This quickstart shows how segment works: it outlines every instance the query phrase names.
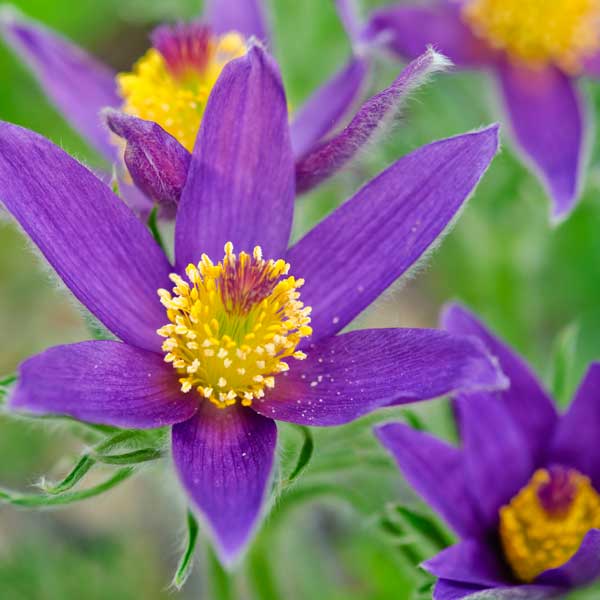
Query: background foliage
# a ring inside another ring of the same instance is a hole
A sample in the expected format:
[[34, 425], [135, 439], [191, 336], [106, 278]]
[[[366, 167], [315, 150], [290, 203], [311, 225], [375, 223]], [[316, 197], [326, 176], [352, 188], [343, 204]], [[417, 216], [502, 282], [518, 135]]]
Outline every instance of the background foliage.
[[[590, 132], [591, 160], [583, 201], [568, 221], [555, 229], [548, 224], [549, 205], [541, 188], [520, 164], [508, 141], [453, 232], [417, 277], [393, 289], [360, 319], [361, 326], [436, 326], [439, 307], [450, 298], [465, 301], [532, 362], [550, 385], [554, 381], [562, 402], [569, 398], [587, 363], [600, 355], [600, 180], [598, 142]], [[295, 430], [282, 426], [281, 468], [275, 505], [256, 542], [235, 577], [223, 574], [202, 538], [195, 571], [179, 598], [244, 599], [379, 600], [427, 597], [427, 579], [413, 566], [435, 547], [440, 534], [425, 530], [412, 514], [396, 510], [399, 503], [424, 511], [382, 450], [373, 441], [369, 431], [374, 421], [406, 416], [398, 408], [334, 431], [315, 431], [315, 457], [300, 478], [286, 488], [284, 478], [292, 471], [302, 439]], [[155, 599], [172, 597], [167, 588], [185, 537], [185, 509], [164, 460], [99, 499], [61, 510], [31, 513], [0, 505], [0, 597], [4, 600]], [[440, 75], [407, 104], [397, 124], [381, 145], [368, 149], [359, 168], [345, 173], [299, 203], [295, 229], [297, 236], [390, 162], [425, 143], [487, 124], [496, 119], [493, 84], [483, 73]], [[49, 346], [88, 338], [82, 313], [11, 224], [0, 221], [0, 374], [13, 372], [20, 360]], [[197, 0], [53, 0], [18, 0], [20, 9], [63, 32], [119, 69], [127, 69], [147, 48], [147, 34], [155, 22], [194, 16], [200, 8]], [[292, 109], [344, 62], [350, 50], [330, 2], [319, 0], [272, 0], [274, 51], [280, 61]], [[0, 482], [27, 492], [42, 474], [63, 477], [83, 448], [68, 428], [37, 426], [0, 416]], [[88, 164], [100, 164], [93, 154], [48, 103], [28, 72], [0, 45], [0, 118], [37, 130]], [[443, 400], [410, 409], [434, 431], [453, 437], [449, 412]], [[396, 62], [380, 60], [372, 89], [390, 81], [400, 68]], [[582, 82], [593, 114], [600, 108], [600, 88], [592, 82]], [[569, 324], [577, 324], [578, 337], [574, 352], [555, 350], [572, 346], [573, 335], [562, 333]], [[557, 354], [566, 368], [554, 374], [551, 367]]]

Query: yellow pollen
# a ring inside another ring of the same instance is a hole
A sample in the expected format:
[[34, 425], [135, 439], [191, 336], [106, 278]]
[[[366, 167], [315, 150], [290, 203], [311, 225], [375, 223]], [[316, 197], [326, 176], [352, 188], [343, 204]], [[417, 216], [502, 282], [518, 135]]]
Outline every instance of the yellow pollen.
[[592, 55], [600, 48], [600, 0], [469, 0], [464, 4], [463, 17], [478, 36], [484, 39], [494, 48], [505, 51], [513, 60], [534, 67], [542, 67], [549, 64], [554, 64], [570, 74], [581, 70], [583, 59]]
[[[296, 349], [302, 339], [311, 335], [310, 318], [311, 309], [301, 302], [299, 290], [304, 281], [288, 275], [290, 266], [283, 260], [265, 260], [258, 246], [251, 255], [245, 252], [234, 254], [232, 243], [226, 243], [224, 260], [215, 265], [206, 254], [197, 265], [189, 264], [185, 273], [187, 279], [175, 274], [170, 276], [174, 286], [171, 292], [163, 289], [157, 290], [161, 303], [165, 306], [169, 323], [156, 332], [164, 338], [165, 362], [171, 363], [178, 374], [182, 392], [195, 391], [221, 408], [240, 402], [245, 407], [265, 395], [265, 388], [275, 388], [277, 374], [288, 371], [290, 359], [304, 359], [306, 355]], [[194, 345], [190, 348], [189, 338], [194, 339]]]
[[[508, 504], [500, 509], [500, 519], [499, 532], [506, 559], [517, 577], [524, 582], [531, 582], [540, 574], [546, 570], [558, 567], [570, 560], [579, 548], [584, 537], [590, 529], [600, 527], [600, 496], [591, 485], [589, 478], [572, 469], [563, 469], [559, 476], [563, 480], [558, 484], [554, 475], [546, 469], [537, 470], [529, 482]], [[553, 484], [555, 489], [546, 492]], [[549, 494], [549, 498], [544, 497], [545, 492]]]
[[243, 56], [247, 52], [246, 42], [242, 36], [234, 32], [219, 36], [211, 36], [207, 42], [206, 55], [203, 64], [197, 67], [188, 66], [177, 72], [173, 70], [160, 52], [152, 47], [134, 66], [132, 72], [117, 74], [117, 82], [120, 94], [124, 101], [123, 111], [143, 119], [156, 122], [191, 152], [199, 129], [209, 95], [225, 65], [233, 59]]

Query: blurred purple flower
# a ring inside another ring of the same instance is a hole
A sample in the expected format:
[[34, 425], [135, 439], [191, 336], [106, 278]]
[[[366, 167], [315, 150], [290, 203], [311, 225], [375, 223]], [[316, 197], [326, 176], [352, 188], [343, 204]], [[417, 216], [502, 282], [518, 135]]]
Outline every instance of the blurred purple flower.
[[[140, 213], [147, 214], [156, 200], [165, 207], [164, 216], [173, 215], [184, 180], [185, 172], [171, 170], [170, 177], [160, 168], [168, 161], [155, 153], [166, 146], [170, 156], [179, 155], [179, 167], [183, 167], [192, 149], [210, 90], [224, 65], [247, 50], [246, 40], [251, 36], [268, 43], [268, 30], [259, 0], [212, 0], [206, 10], [207, 25], [195, 23], [158, 27], [152, 35], [153, 48], [135, 65], [132, 73], [118, 75], [57, 34], [7, 9], [0, 16], [0, 33], [8, 44], [29, 64], [45, 91], [62, 113], [101, 154], [112, 163], [120, 164], [122, 150], [111, 136], [98, 114], [105, 108], [123, 110], [131, 119], [109, 120], [113, 131], [135, 145], [126, 149], [124, 158], [133, 179], [143, 195], [125, 181], [121, 186], [124, 197]], [[446, 65], [439, 55], [431, 53], [418, 65], [419, 72], [394, 82], [373, 107], [373, 99], [360, 109], [346, 130], [336, 136], [331, 135], [341, 123], [361, 93], [368, 71], [368, 57], [355, 45], [355, 51], [346, 65], [310, 97], [295, 113], [290, 126], [292, 145], [297, 166], [297, 190], [303, 193], [333, 174], [359, 153], [389, 119], [407, 93], [430, 73]], [[167, 180], [158, 182], [148, 176], [148, 169], [163, 173]], [[134, 116], [154, 123], [138, 124], [137, 132], [133, 134]], [[348, 23], [347, 12], [340, 8], [342, 21]], [[146, 148], [139, 148], [140, 135], [144, 137]], [[140, 160], [146, 164], [143, 170], [136, 169]]]
[[549, 2], [514, 0], [432, 0], [429, 6], [402, 4], [375, 10], [361, 34], [363, 42], [380, 43], [400, 57], [411, 59], [423, 52], [425, 47], [431, 44], [449, 57], [460, 68], [474, 69], [485, 68], [491, 69], [497, 81], [514, 135], [528, 162], [534, 167], [553, 200], [553, 220], [559, 221], [567, 217], [578, 199], [584, 160], [585, 133], [588, 128], [583, 102], [575, 85], [578, 74], [596, 76], [600, 71], [600, 11], [597, 2], [584, 0], [573, 5], [567, 0]]
[[[307, 153], [296, 159], [295, 174], [296, 193], [302, 193], [308, 191], [333, 174], [350, 161], [361, 149], [367, 145], [396, 113], [398, 106], [410, 92], [423, 83], [430, 75], [448, 64], [444, 57], [429, 49], [405, 68], [389, 87], [371, 98], [362, 105], [348, 125], [341, 131], [314, 145]], [[105, 109], [103, 113], [109, 129], [127, 141], [124, 158], [130, 174], [138, 187], [150, 197], [177, 205], [186, 181], [191, 155], [176, 139], [158, 125], [113, 109]], [[293, 142], [294, 123], [290, 129]]]
[[[0, 124], [0, 198], [77, 298], [121, 341], [93, 341], [53, 348], [24, 362], [9, 404], [13, 409], [70, 415], [81, 420], [130, 428], [152, 428], [172, 425], [173, 462], [192, 505], [208, 524], [223, 562], [231, 563], [245, 546], [257, 522], [271, 474], [276, 442], [275, 419], [314, 426], [339, 425], [387, 405], [423, 400], [459, 390], [496, 389], [506, 381], [481, 344], [464, 337], [434, 330], [390, 329], [339, 332], [430, 249], [453, 221], [497, 151], [497, 126], [433, 143], [394, 163], [288, 250], [294, 203], [295, 172], [284, 91], [276, 65], [259, 46], [253, 46], [245, 56], [228, 63], [210, 96], [176, 217], [174, 267], [140, 221], [98, 178], [47, 140], [12, 124]], [[303, 280], [288, 275], [289, 263]]]
[[454, 304], [444, 314], [444, 323], [449, 332], [479, 339], [498, 360], [511, 385], [503, 392], [462, 394], [455, 400], [462, 447], [456, 448], [424, 432], [419, 432], [403, 424], [387, 424], [377, 428], [377, 437], [393, 455], [406, 479], [462, 539], [423, 564], [424, 568], [438, 578], [433, 600], [457, 600], [461, 598], [536, 599], [565, 596], [570, 589], [588, 584], [600, 575], [600, 462], [596, 451], [600, 428], [600, 363], [591, 364], [570, 407], [563, 416], [558, 415], [553, 401], [522, 359], [491, 333], [465, 309]]

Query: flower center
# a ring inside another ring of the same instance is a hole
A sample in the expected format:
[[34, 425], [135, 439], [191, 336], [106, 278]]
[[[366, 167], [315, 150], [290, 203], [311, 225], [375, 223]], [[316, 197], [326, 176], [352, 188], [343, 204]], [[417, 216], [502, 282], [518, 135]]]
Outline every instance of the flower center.
[[225, 65], [232, 60], [246, 54], [246, 42], [237, 32], [215, 37], [207, 26], [196, 23], [172, 26], [163, 26], [156, 29], [152, 36], [153, 47], [134, 65], [132, 72], [118, 74], [117, 79], [120, 94], [124, 100], [123, 109], [126, 113], [157, 123], [191, 152], [195, 141], [209, 95]]
[[158, 290], [161, 302], [166, 307], [169, 323], [156, 332], [165, 339], [162, 348], [166, 352], [165, 361], [172, 364], [179, 376], [182, 391], [186, 393], [194, 389], [202, 396], [222, 408], [240, 402], [248, 407], [254, 399], [263, 397], [266, 389], [275, 387], [275, 375], [289, 370], [288, 359], [303, 359], [307, 356], [296, 348], [302, 339], [311, 335], [310, 316], [311, 309], [301, 302], [298, 290], [305, 281], [287, 275], [290, 267], [284, 260], [263, 260], [261, 248], [256, 246], [252, 255], [242, 252], [237, 256], [233, 253], [233, 246], [229, 241], [225, 246], [225, 258], [215, 265], [205, 253], [198, 265], [189, 264], [186, 269], [187, 281], [174, 273], [170, 277], [175, 285], [171, 293], [164, 289]]
[[600, 0], [467, 0], [463, 9], [463, 17], [477, 35], [486, 40], [493, 47], [505, 51], [515, 60], [537, 67], [553, 63], [568, 72], [575, 72], [581, 69], [581, 60], [593, 54], [600, 49]]
[[542, 469], [535, 472], [528, 484], [505, 506], [500, 509], [500, 522], [499, 531], [506, 558], [518, 578], [525, 582], [531, 582], [543, 571], [563, 565], [576, 553], [584, 537], [589, 530], [600, 526], [600, 495], [594, 490], [589, 479], [577, 471], [558, 466]]

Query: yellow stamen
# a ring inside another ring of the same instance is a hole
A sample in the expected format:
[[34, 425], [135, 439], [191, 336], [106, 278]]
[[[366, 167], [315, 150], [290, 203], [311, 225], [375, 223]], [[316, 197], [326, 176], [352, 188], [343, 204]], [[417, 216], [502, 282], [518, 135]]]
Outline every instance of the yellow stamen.
[[465, 3], [462, 16], [478, 36], [484, 39], [494, 48], [506, 51], [513, 60], [535, 67], [553, 64], [570, 73], [580, 70], [582, 61], [600, 49], [600, 0], [470, 0]]
[[600, 527], [600, 495], [594, 490], [589, 479], [577, 471], [558, 468], [558, 472], [541, 469], [535, 472], [528, 484], [505, 506], [500, 509], [500, 522], [499, 531], [506, 558], [516, 576], [524, 582], [531, 582], [543, 571], [563, 565], [577, 552], [585, 535], [590, 529]]
[[[239, 402], [246, 406], [265, 395], [265, 390], [276, 386], [277, 375], [289, 369], [288, 361], [307, 357], [296, 348], [302, 339], [313, 334], [309, 324], [311, 309], [300, 302], [298, 290], [304, 281], [287, 275], [290, 266], [282, 260], [263, 260], [260, 248], [256, 247], [252, 256], [242, 251], [239, 255], [234, 254], [232, 243], [226, 243], [224, 260], [215, 265], [205, 254], [197, 265], [190, 264], [186, 269], [187, 281], [175, 274], [170, 275], [174, 285], [172, 293], [162, 289], [157, 292], [166, 309], [169, 323], [157, 331], [164, 339], [165, 362], [170, 362], [178, 373], [182, 391], [186, 393], [192, 390], [222, 408]], [[190, 348], [189, 338], [195, 341]]]
[[201, 65], [185, 64], [175, 71], [158, 49], [152, 48], [134, 65], [132, 72], [118, 74], [117, 79], [120, 94], [124, 100], [123, 111], [138, 117], [156, 122], [179, 141], [183, 146], [192, 151], [209, 95], [225, 65], [230, 61], [244, 55], [247, 51], [245, 40], [238, 33], [229, 33], [219, 37], [211, 35], [206, 42], [205, 55]]

